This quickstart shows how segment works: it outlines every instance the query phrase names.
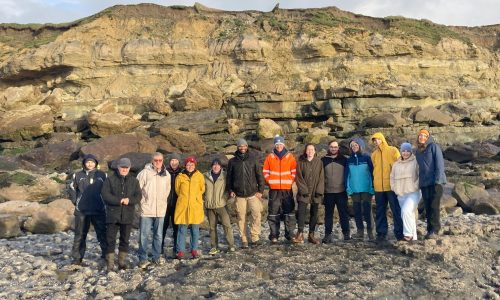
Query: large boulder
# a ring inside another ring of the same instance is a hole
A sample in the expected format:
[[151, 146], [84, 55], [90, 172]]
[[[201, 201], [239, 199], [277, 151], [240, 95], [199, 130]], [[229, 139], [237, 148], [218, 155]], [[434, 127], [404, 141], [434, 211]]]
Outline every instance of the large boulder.
[[151, 158], [152, 153], [145, 153], [129, 152], [131, 153], [126, 153], [122, 155], [118, 158], [110, 162], [108, 162], [108, 167], [111, 169], [116, 170], [117, 168], [116, 164], [119, 158], [125, 157], [130, 159], [131, 163], [131, 167], [130, 170], [135, 174], [139, 173], [140, 171], [144, 169], [145, 165], [151, 162]]
[[500, 199], [491, 197], [487, 197], [489, 198], [483, 198], [475, 199], [472, 204], [471, 211], [476, 214], [480, 214], [495, 215], [499, 214], [500, 208]]
[[36, 105], [41, 103], [43, 98], [41, 93], [39, 89], [32, 86], [31, 84], [27, 86], [13, 87], [12, 86], [5, 89], [4, 91], [0, 92], [0, 107], [2, 107], [6, 110], [21, 110], [30, 105]]
[[174, 147], [179, 150], [183, 153], [197, 155], [203, 155], [206, 151], [206, 146], [198, 134], [191, 132], [183, 131], [165, 127], [160, 129], [160, 135]]
[[445, 126], [452, 122], [453, 118], [439, 110], [434, 107], [427, 107], [415, 113], [414, 121], [420, 123], [426, 123], [432, 126]]
[[445, 159], [456, 162], [461, 163], [469, 162], [473, 160], [478, 157], [478, 150], [468, 145], [462, 144], [457, 144], [455, 145], [449, 146], [443, 153]]
[[76, 143], [72, 140], [66, 140], [66, 141], [59, 143], [45, 145], [41, 147], [33, 149], [32, 151], [20, 155], [19, 158], [21, 160], [27, 161], [37, 166], [43, 167], [49, 169], [66, 170], [70, 164], [70, 161], [77, 157], [77, 153], [78, 147]]
[[4, 214], [0, 214], [0, 238], [8, 238], [15, 237], [21, 235], [21, 231], [19, 222], [17, 216], [13, 215]]
[[187, 89], [182, 93], [181, 97], [175, 100], [174, 105], [174, 109], [182, 111], [197, 111], [205, 109], [220, 109], [222, 105], [223, 101], [223, 95], [222, 91], [218, 88], [209, 84], [209, 83], [203, 81], [199, 82], [195, 82], [188, 85]]
[[322, 138], [328, 137], [329, 131], [331, 130], [324, 128], [318, 128], [314, 127], [316, 128], [311, 128], [308, 130], [308, 134], [304, 137], [304, 141], [303, 139], [304, 144], [308, 143], [319, 144]]
[[483, 187], [477, 186], [468, 183], [460, 182], [456, 183], [452, 193], [453, 197], [457, 200], [459, 206], [468, 211], [471, 211], [475, 204], [476, 200], [482, 199], [486, 199], [491, 198], [489, 194]]
[[159, 121], [154, 123], [151, 130], [158, 131], [162, 128], [166, 127], [175, 129], [188, 131], [200, 134], [206, 134], [222, 132], [228, 130], [227, 116], [225, 111], [217, 109], [205, 109], [207, 110], [179, 112], [175, 112], [171, 114]]
[[55, 207], [50, 207], [44, 204], [42, 207], [24, 222], [23, 227], [26, 231], [33, 233], [46, 233], [44, 234], [54, 233], [62, 231], [66, 231], [70, 229], [74, 219], [73, 215], [67, 213], [67, 209]]
[[70, 215], [74, 213], [74, 211], [75, 207], [71, 201], [71, 200], [63, 198], [59, 198], [61, 199], [57, 199], [47, 204], [47, 207], [50, 208], [55, 208], [63, 210], [68, 215]]
[[0, 197], [8, 201], [12, 201], [16, 200], [21, 201], [26, 201], [41, 202], [59, 196], [62, 192], [64, 188], [64, 185], [60, 184], [55, 180], [46, 176], [25, 172], [15, 171], [6, 173], [0, 175]]
[[491, 143], [485, 142], [481, 142], [483, 143], [474, 144], [473, 146], [474, 148], [477, 152], [479, 157], [484, 158], [492, 158], [496, 156], [500, 153], [500, 147]]
[[283, 133], [281, 126], [271, 119], [260, 119], [258, 124], [257, 133], [259, 139], [263, 139], [272, 138], [276, 135], [282, 135]]
[[443, 194], [442, 199], [441, 197], [440, 207], [443, 208], [447, 208], [456, 207], [458, 203], [457, 199], [456, 199], [452, 196], [448, 194]]
[[95, 111], [92, 111], [88, 114], [87, 119], [91, 132], [100, 137], [104, 137], [116, 134], [125, 133], [139, 126], [141, 122], [128, 116], [124, 115], [120, 113], [106, 113], [102, 114]]
[[120, 155], [131, 152], [152, 153], [156, 151], [157, 147], [156, 143], [149, 137], [138, 133], [131, 133], [127, 134], [119, 134], [110, 136], [97, 140], [82, 147], [80, 151], [82, 155], [89, 154], [94, 154], [103, 162], [108, 162], [119, 157]]
[[40, 204], [36, 202], [24, 201], [7, 201], [9, 202], [0, 203], [0, 214], [14, 215], [21, 217], [27, 217], [31, 216], [40, 209]]
[[398, 115], [390, 113], [382, 113], [384, 114], [380, 114], [366, 118], [362, 121], [362, 124], [361, 124], [363, 128], [382, 128], [395, 127], [403, 125], [405, 123], [404, 119], [403, 119]]
[[12, 110], [1, 114], [0, 119], [0, 139], [16, 141], [25, 140], [29, 140], [35, 137], [41, 136], [47, 133], [53, 132], [53, 117], [50, 106], [44, 105], [33, 105], [19, 110]]

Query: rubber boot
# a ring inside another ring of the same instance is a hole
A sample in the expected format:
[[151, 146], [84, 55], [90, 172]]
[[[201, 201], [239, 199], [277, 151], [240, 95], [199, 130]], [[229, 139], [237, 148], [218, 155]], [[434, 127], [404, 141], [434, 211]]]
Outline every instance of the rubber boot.
[[122, 252], [120, 251], [118, 255], [118, 266], [120, 270], [124, 270], [128, 268], [126, 260], [127, 258], [128, 253], [126, 252]]
[[107, 254], [106, 255], [106, 270], [107, 272], [111, 272], [114, 271], [114, 258], [115, 254], [113, 253], [109, 253]]

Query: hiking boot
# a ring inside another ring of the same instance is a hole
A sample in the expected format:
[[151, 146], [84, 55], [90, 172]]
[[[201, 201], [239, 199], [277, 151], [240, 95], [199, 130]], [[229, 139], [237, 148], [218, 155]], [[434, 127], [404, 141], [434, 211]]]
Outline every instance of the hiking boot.
[[143, 260], [139, 262], [138, 266], [140, 269], [144, 269], [148, 267], [150, 264], [151, 263], [147, 260]]
[[333, 238], [332, 234], [326, 234], [322, 240], [322, 243], [325, 244], [329, 244], [333, 243]]
[[199, 258], [200, 256], [200, 252], [196, 250], [192, 250], [191, 253], [193, 259]]
[[304, 237], [302, 232], [297, 232], [297, 233], [293, 239], [292, 240], [293, 243], [296, 244], [300, 244], [304, 243]]
[[360, 230], [359, 229], [356, 233], [356, 235], [355, 233], [353, 237], [354, 239], [358, 239], [363, 240], [364, 238], [364, 231]]
[[157, 266], [160, 266], [164, 264], [165, 262], [164, 258], [163, 257], [159, 257], [161, 258], [155, 259], [153, 260], [152, 263]]
[[315, 236], [314, 232], [310, 232], [312, 233], [309, 233], [308, 238], [308, 242], [309, 242], [316, 245], [320, 244], [320, 241], [319, 240], [315, 238]]
[[180, 252], [182, 251], [176, 253], [176, 258], [180, 260], [184, 259], [185, 257], [185, 256], [184, 252]]
[[263, 243], [260, 239], [252, 242], [252, 247], [257, 247], [263, 245]]
[[211, 255], [215, 255], [219, 253], [220, 253], [219, 249], [218, 249], [214, 247], [215, 248], [211, 248], [208, 254]]
[[127, 261], [126, 262], [127, 254], [129, 253], [125, 252], [119, 252], [118, 257], [118, 266], [120, 270], [124, 270], [128, 268]]
[[276, 238], [272, 238], [271, 240], [271, 244], [275, 245], [278, 244], [278, 239]]
[[82, 263], [82, 259], [73, 259], [71, 262], [72, 265], [81, 265]]
[[433, 232], [429, 232], [425, 235], [424, 239], [428, 240], [431, 239], [436, 239], [437, 237], [437, 235]]
[[233, 253], [236, 251], [235, 247], [231, 246], [230, 248], [229, 246], [228, 252]]
[[386, 241], [387, 239], [386, 235], [377, 235], [376, 240], [377, 242], [381, 243]]
[[347, 241], [352, 239], [351, 235], [349, 234], [351, 233], [347, 233], [343, 235], [344, 242], [345, 241]]
[[113, 253], [110, 253], [106, 254], [106, 272], [112, 272], [114, 269], [114, 258], [115, 254]]
[[368, 239], [370, 240], [374, 240], [374, 236], [373, 231], [369, 230], [368, 231]]
[[242, 242], [242, 244], [241, 248], [244, 249], [248, 249], [249, 247], [248, 242]]

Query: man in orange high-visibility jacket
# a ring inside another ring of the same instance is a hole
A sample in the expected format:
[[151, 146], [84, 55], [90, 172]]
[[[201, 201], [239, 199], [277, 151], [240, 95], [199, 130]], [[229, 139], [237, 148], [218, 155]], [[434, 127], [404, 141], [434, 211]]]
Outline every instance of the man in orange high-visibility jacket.
[[273, 244], [278, 243], [280, 223], [281, 217], [284, 216], [285, 222], [285, 238], [290, 241], [294, 233], [295, 223], [295, 206], [292, 189], [292, 185], [295, 180], [296, 170], [296, 161], [294, 155], [285, 148], [284, 138], [277, 135], [274, 139], [274, 147], [273, 152], [266, 157], [263, 168], [263, 175], [270, 189], [269, 195], [268, 214], [268, 220], [270, 228], [270, 234], [269, 238]]

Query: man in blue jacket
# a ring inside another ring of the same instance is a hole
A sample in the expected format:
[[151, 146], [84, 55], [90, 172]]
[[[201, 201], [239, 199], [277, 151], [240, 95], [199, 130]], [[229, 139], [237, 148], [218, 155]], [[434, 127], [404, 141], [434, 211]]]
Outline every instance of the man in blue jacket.
[[440, 203], [443, 192], [443, 184], [447, 182], [444, 167], [444, 161], [442, 152], [439, 146], [433, 142], [433, 138], [427, 129], [421, 129], [418, 135], [416, 157], [419, 167], [419, 186], [421, 190], [426, 213], [427, 225], [427, 233], [425, 237], [427, 239], [433, 239], [439, 232], [441, 227], [440, 222]]
[[97, 170], [98, 162], [97, 158], [93, 154], [88, 154], [83, 157], [81, 170], [73, 174], [70, 186], [71, 199], [75, 207], [74, 216], [75, 214], [75, 222], [74, 241], [71, 255], [72, 257], [72, 264], [80, 265], [84, 256], [86, 248], [86, 238], [90, 228], [91, 223], [93, 226], [102, 251], [102, 258], [104, 258], [107, 249], [106, 234], [106, 219], [104, 202], [101, 197], [101, 191], [103, 184], [106, 179], [106, 175], [104, 172]]

